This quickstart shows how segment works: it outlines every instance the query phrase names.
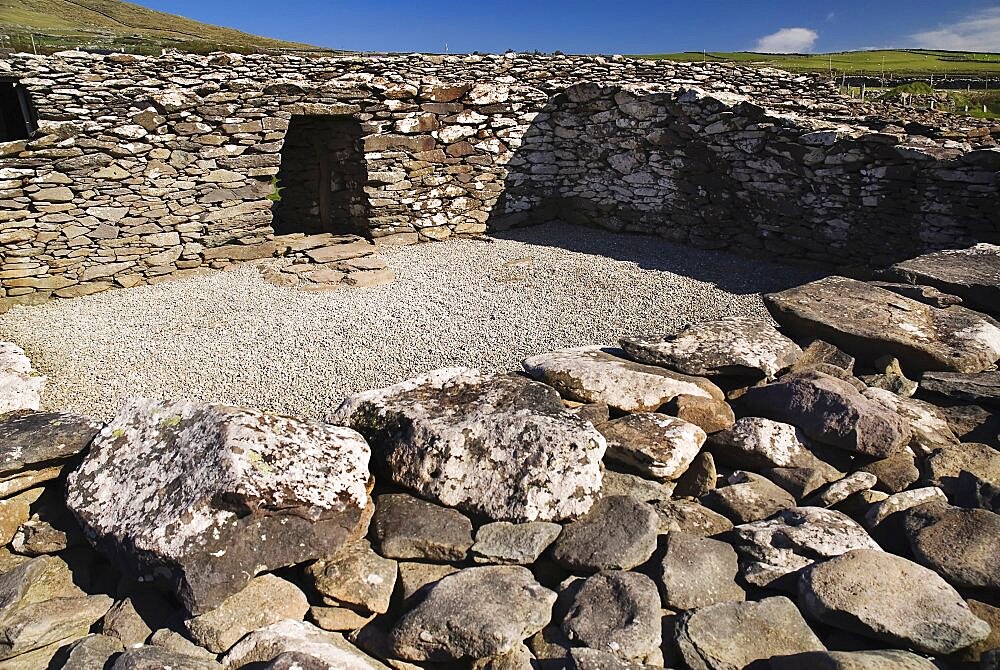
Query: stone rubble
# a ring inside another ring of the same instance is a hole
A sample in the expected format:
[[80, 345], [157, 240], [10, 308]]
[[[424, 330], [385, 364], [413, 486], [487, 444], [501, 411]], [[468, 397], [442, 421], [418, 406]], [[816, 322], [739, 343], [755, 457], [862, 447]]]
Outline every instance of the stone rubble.
[[[899, 370], [918, 387], [883, 387], [874, 360], [882, 336], [835, 346], [818, 338], [829, 331], [819, 322], [795, 338], [779, 368], [747, 373], [745, 350], [702, 340], [691, 362], [660, 367], [600, 348], [545, 354], [525, 366], [541, 379], [450, 368], [349, 398], [324, 423], [193, 401], [133, 400], [107, 425], [83, 416], [23, 409], [0, 415], [0, 664], [12, 668], [239, 668], [383, 670], [621, 668], [990, 668], [999, 652], [1000, 441], [968, 439], [997, 416], [988, 383], [993, 370], [947, 374], [900, 359]], [[733, 422], [711, 434], [675, 414], [688, 407], [666, 392], [624, 410], [622, 371], [639, 379], [686, 383], [732, 413]], [[586, 383], [565, 383], [557, 369], [584, 361]], [[665, 343], [698, 331], [697, 323], [674, 333], [650, 333], [641, 340]], [[740, 331], [789, 335], [784, 326], [740, 324]], [[610, 403], [581, 405], [584, 387]]]

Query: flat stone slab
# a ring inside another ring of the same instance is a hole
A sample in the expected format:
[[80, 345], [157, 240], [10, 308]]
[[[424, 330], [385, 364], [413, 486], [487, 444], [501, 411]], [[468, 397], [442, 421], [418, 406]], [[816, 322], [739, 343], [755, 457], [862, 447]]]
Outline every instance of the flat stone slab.
[[823, 623], [868, 637], [908, 647], [934, 655], [951, 654], [989, 636], [990, 625], [974, 615], [960, 595], [933, 571], [901, 557], [884, 552], [865, 549], [857, 549], [812, 566], [799, 581], [799, 602], [804, 611]]
[[0, 480], [4, 480], [27, 470], [39, 471], [65, 462], [85, 449], [103, 426], [102, 422], [83, 416], [58, 412], [31, 412], [13, 414], [0, 418]]
[[655, 479], [669, 481], [676, 480], [685, 472], [701, 449], [707, 437], [706, 433], [698, 426], [668, 415], [655, 413], [635, 413], [600, 425], [598, 429], [607, 440], [607, 458], [619, 462]]
[[575, 401], [589, 403], [602, 402], [613, 408], [627, 412], [655, 411], [664, 404], [680, 395], [691, 395], [724, 400], [724, 393], [707, 379], [677, 373], [661, 367], [641, 364], [618, 355], [615, 349], [597, 346], [561, 350], [533, 356], [523, 361], [522, 366], [530, 376], [554, 387], [565, 397]]
[[983, 243], [966, 249], [937, 251], [895, 264], [890, 271], [905, 282], [929, 284], [945, 292], [961, 297], [968, 307], [986, 312], [1000, 317], [1000, 246]]
[[99, 434], [81, 465], [68, 478], [67, 503], [93, 545], [124, 573], [143, 579], [160, 581], [171, 587], [192, 614], [202, 614], [241, 590], [255, 574], [333, 554], [341, 545], [364, 533], [372, 510], [368, 502], [368, 446], [360, 435], [350, 429], [223, 405], [134, 399]]
[[659, 522], [655, 510], [649, 505], [626, 496], [612, 496], [599, 500], [586, 516], [565, 526], [552, 547], [552, 557], [557, 563], [570, 569], [587, 573], [605, 570], [630, 570], [647, 561], [656, 549]]
[[447, 508], [404, 494], [384, 494], [376, 497], [373, 524], [380, 554], [388, 558], [425, 560], [435, 562], [463, 561], [473, 543], [471, 520], [456, 510]]
[[944, 372], [927, 372], [921, 378], [920, 385], [923, 390], [956, 401], [967, 404], [986, 405], [1000, 409], [1000, 371], [986, 371], [973, 374], [950, 373]]
[[764, 377], [770, 378], [796, 361], [803, 351], [797, 345], [767, 322], [743, 317], [727, 317], [691, 325], [676, 333], [658, 338], [625, 338], [619, 342], [630, 357], [641, 363], [664, 366], [689, 375], [710, 375]]
[[434, 371], [388, 388], [364, 392], [348, 398], [328, 419], [331, 423], [350, 426], [364, 435], [372, 446], [374, 463], [384, 478], [449, 507], [504, 522], [557, 521], [586, 513], [601, 490], [601, 463], [606, 447], [604, 437], [588, 422], [569, 412], [554, 389], [517, 375], [493, 375], [466, 368], [451, 368]]
[[1000, 357], [1000, 328], [983, 315], [959, 306], [938, 309], [864, 282], [833, 276], [765, 297], [765, 304], [777, 322], [792, 335], [823, 339], [869, 361], [887, 355], [896, 356], [907, 372], [937, 370], [972, 373], [989, 369]]

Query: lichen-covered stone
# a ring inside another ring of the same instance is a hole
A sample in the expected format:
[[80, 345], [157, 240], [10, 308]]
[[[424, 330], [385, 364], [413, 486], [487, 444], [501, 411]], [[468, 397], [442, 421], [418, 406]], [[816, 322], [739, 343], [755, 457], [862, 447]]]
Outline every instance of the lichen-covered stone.
[[369, 656], [346, 640], [340, 634], [323, 630], [307, 622], [285, 620], [251, 632], [240, 641], [221, 659], [225, 668], [242, 668], [271, 661], [284, 654], [296, 652], [315, 658], [338, 670], [389, 670], [388, 666]]
[[521, 362], [525, 371], [534, 378], [553, 386], [566, 397], [581, 402], [603, 402], [616, 409], [628, 412], [652, 412], [679, 395], [691, 395], [723, 400], [724, 396], [720, 389], [706, 379], [676, 373], [661, 367], [641, 364], [616, 355], [616, 350], [593, 346], [557, 351], [533, 356]]
[[686, 421], [663, 414], [653, 413], [637, 413], [602, 424], [598, 429], [607, 440], [607, 458], [629, 466], [642, 473], [659, 480], [675, 480], [683, 474], [699, 452], [707, 437], [706, 433], [699, 427]]
[[686, 374], [703, 376], [708, 375], [743, 376], [772, 378], [781, 370], [793, 364], [802, 353], [798, 345], [764, 321], [743, 317], [726, 317], [691, 325], [678, 332], [661, 338], [624, 338], [620, 345], [632, 358], [641, 363], [653, 365], [662, 365]]
[[374, 461], [387, 479], [445, 505], [498, 521], [556, 521], [585, 514], [599, 494], [601, 483], [600, 463], [606, 447], [604, 438], [588, 423], [568, 412], [553, 389], [516, 375], [491, 375], [462, 367], [435, 371], [385, 389], [364, 392], [347, 399], [328, 419], [333, 423], [350, 426], [362, 433], [373, 447]]
[[0, 415], [10, 412], [24, 410], [37, 411], [40, 406], [40, 396], [46, 382], [46, 377], [33, 373], [31, 363], [22, 349], [10, 342], [0, 342]]
[[170, 586], [193, 615], [208, 611], [242, 589], [256, 573], [332, 554], [344, 543], [365, 532], [371, 511], [368, 501], [368, 446], [360, 435], [348, 429], [221, 405], [136, 399], [129, 403], [95, 440], [89, 454], [68, 480], [67, 502], [91, 542], [119, 568], [134, 576], [161, 581]]

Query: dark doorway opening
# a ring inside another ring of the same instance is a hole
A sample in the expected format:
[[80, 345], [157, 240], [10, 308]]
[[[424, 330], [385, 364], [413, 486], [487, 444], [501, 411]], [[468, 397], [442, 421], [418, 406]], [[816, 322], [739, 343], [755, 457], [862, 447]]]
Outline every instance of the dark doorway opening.
[[0, 142], [4, 142], [28, 139], [36, 128], [36, 121], [27, 91], [20, 83], [13, 81], [0, 81]]
[[273, 208], [275, 233], [279, 235], [294, 233], [316, 234], [321, 233], [368, 235], [370, 203], [364, 188], [368, 180], [363, 148], [361, 123], [350, 117], [318, 116], [292, 116], [281, 154], [281, 164], [277, 179], [277, 191], [280, 195]]

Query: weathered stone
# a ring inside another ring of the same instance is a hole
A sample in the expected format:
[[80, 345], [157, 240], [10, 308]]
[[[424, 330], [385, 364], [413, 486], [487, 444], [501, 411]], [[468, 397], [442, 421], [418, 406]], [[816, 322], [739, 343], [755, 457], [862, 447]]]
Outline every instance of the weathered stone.
[[55, 557], [43, 556], [31, 560], [0, 576], [0, 662], [59, 643], [64, 644], [87, 635], [92, 625], [104, 616], [113, 603], [112, 599], [104, 595], [87, 595], [74, 585], [73, 576], [65, 562]]
[[724, 396], [720, 389], [706, 379], [675, 373], [660, 367], [639, 364], [616, 355], [616, 350], [599, 347], [585, 347], [558, 351], [531, 357], [521, 363], [529, 375], [556, 388], [564, 396], [580, 402], [603, 402], [616, 409], [627, 412], [654, 411], [679, 395], [692, 395], [723, 400]]
[[542, 629], [549, 621], [556, 594], [537, 583], [528, 569], [517, 566], [485, 566], [466, 569], [444, 578], [431, 587], [425, 599], [414, 609], [404, 614], [393, 628], [391, 635], [393, 650], [399, 658], [416, 661], [444, 661], [495, 656], [508, 652], [516, 645]]
[[318, 561], [310, 566], [306, 572], [311, 577], [315, 589], [327, 599], [361, 608], [370, 612], [383, 613], [388, 610], [397, 575], [396, 562], [377, 555], [365, 539], [344, 546], [331, 558]]
[[206, 261], [217, 260], [247, 261], [273, 257], [278, 249], [272, 241], [254, 244], [237, 244], [211, 247], [204, 250], [202, 256]]
[[0, 419], [0, 479], [8, 479], [27, 470], [39, 471], [62, 464], [86, 449], [102, 426], [101, 422], [77, 415], [54, 412], [15, 413]]
[[788, 492], [800, 501], [829, 482], [829, 471], [812, 468], [767, 468], [762, 470], [762, 474]]
[[957, 296], [942, 292], [934, 287], [916, 284], [907, 284], [877, 281], [871, 281], [870, 284], [899, 294], [905, 297], [939, 308], [945, 308], [950, 306], [963, 304], [962, 298]]
[[967, 249], [953, 249], [935, 252], [895, 264], [891, 269], [902, 281], [926, 283], [952, 294], [960, 296], [969, 307], [985, 311], [1000, 317], [1000, 247], [990, 244], [979, 244]]
[[122, 571], [169, 584], [192, 614], [204, 614], [244, 587], [256, 573], [329, 555], [344, 543], [365, 532], [371, 511], [368, 501], [368, 447], [360, 435], [348, 429], [226, 406], [183, 401], [174, 403], [137, 399], [129, 403], [95, 440], [89, 454], [68, 480], [67, 504], [79, 520], [89, 540]]
[[967, 471], [962, 471], [959, 476], [955, 485], [953, 493], [954, 502], [960, 506], [984, 509], [995, 513], [1000, 514], [1000, 483], [988, 482]]
[[938, 407], [938, 413], [946, 422], [951, 431], [960, 441], [985, 443], [1000, 449], [1000, 409], [994, 411], [981, 406], [973, 405], [957, 405], [946, 407]]
[[758, 417], [742, 417], [730, 429], [711, 436], [710, 446], [721, 462], [742, 468], [758, 469], [771, 468], [808, 468], [821, 472], [826, 482], [839, 477], [840, 473], [816, 454], [821, 451], [807, 444], [808, 440], [800, 430], [789, 424]]
[[168, 667], [172, 670], [221, 670], [222, 666], [214, 661], [173, 651], [157, 646], [140, 646], [129, 648], [119, 655], [111, 666], [111, 670], [163, 670]]
[[850, 474], [825, 486], [804, 502], [805, 506], [824, 507], [831, 507], [843, 501], [852, 495], [873, 488], [878, 480], [875, 475], [867, 472], [859, 471]]
[[293, 584], [272, 574], [266, 574], [251, 579], [244, 589], [228, 597], [216, 608], [198, 616], [187, 619], [184, 624], [192, 639], [203, 647], [216, 654], [224, 653], [249, 632], [287, 619], [302, 620], [309, 608], [305, 594]]
[[967, 604], [974, 615], [990, 624], [991, 632], [988, 637], [956, 653], [953, 660], [973, 663], [982, 661], [980, 667], [990, 670], [994, 667], [985, 662], [990, 651], [1000, 652], [1000, 607], [973, 599], [967, 599]]
[[694, 501], [681, 499], [657, 502], [653, 505], [659, 520], [659, 533], [665, 533], [679, 531], [702, 537], [709, 537], [719, 535], [733, 529], [733, 524], [729, 519]]
[[128, 646], [145, 643], [153, 631], [137, 611], [131, 598], [126, 598], [115, 603], [100, 622], [100, 631], [103, 635], [116, 639], [122, 646]]
[[605, 440], [591, 425], [568, 412], [553, 389], [516, 375], [490, 375], [462, 367], [436, 371], [385, 389], [365, 392], [348, 398], [328, 420], [357, 429], [368, 439], [382, 474], [390, 480], [450, 507], [485, 516], [491, 520], [522, 521], [555, 521], [585, 514], [599, 493], [601, 484], [600, 464], [605, 450]]
[[452, 561], [463, 561], [473, 543], [471, 521], [459, 512], [426, 502], [405, 494], [385, 494], [377, 497], [375, 505], [374, 526], [381, 556], [396, 559], [416, 559], [445, 562]]
[[322, 606], [313, 605], [309, 610], [309, 618], [318, 627], [327, 631], [347, 632], [361, 629], [377, 616], [373, 613], [362, 613], [346, 607]]
[[795, 606], [788, 598], [778, 596], [764, 599], [757, 602], [720, 603], [691, 611], [681, 617], [675, 629], [675, 641], [685, 663], [694, 670], [728, 670], [739, 668], [755, 667], [753, 663], [777, 657], [813, 651], [825, 651], [824, 646], [809, 627]]
[[660, 338], [628, 338], [621, 340], [620, 344], [630, 357], [641, 363], [653, 365], [662, 365], [686, 374], [697, 375], [748, 376], [758, 378], [773, 378], [779, 371], [792, 365], [803, 351], [792, 341], [766, 322], [744, 317], [725, 317], [718, 320], [691, 325], [676, 333]]
[[563, 529], [558, 524], [543, 522], [534, 522], [522, 524], [511, 524], [507, 522], [496, 522], [481, 526], [476, 533], [476, 540], [472, 548], [473, 559], [476, 563], [530, 565], [535, 562], [546, 548], [553, 543]]
[[426, 586], [436, 582], [445, 577], [460, 570], [452, 565], [400, 561], [398, 565], [399, 575], [399, 582], [402, 598], [406, 600]]
[[670, 482], [660, 482], [646, 479], [636, 475], [605, 469], [603, 477], [601, 497], [618, 496], [628, 496], [644, 502], [663, 501], [669, 501], [674, 493], [674, 484]]
[[700, 396], [680, 395], [659, 410], [661, 411], [698, 426], [708, 434], [716, 433], [733, 427], [736, 420], [733, 410], [726, 402]]
[[578, 670], [651, 670], [658, 666], [630, 662], [622, 659], [612, 653], [584, 647], [569, 649], [570, 658], [572, 662], [571, 669]]
[[166, 628], [161, 628], [153, 633], [148, 640], [148, 644], [189, 656], [200, 658], [204, 660], [216, 661], [217, 655], [197, 645], [192, 641], [183, 635], [173, 630]]
[[889, 493], [897, 493], [906, 489], [919, 479], [920, 473], [916, 465], [915, 457], [912, 451], [905, 449], [887, 458], [878, 460], [862, 466], [859, 470], [873, 474], [876, 478], [876, 483], [873, 488]]
[[46, 383], [46, 377], [33, 373], [31, 363], [22, 349], [9, 342], [0, 342], [0, 415], [21, 410], [37, 411], [40, 406], [40, 395]]
[[285, 620], [257, 630], [249, 634], [237, 643], [222, 659], [222, 664], [227, 668], [253, 667], [254, 663], [267, 663], [286, 653], [296, 652], [319, 659], [330, 667], [345, 670], [389, 670], [387, 666], [376, 660], [345, 640], [341, 634], [326, 631], [306, 622]]
[[655, 509], [649, 505], [624, 495], [600, 499], [583, 518], [566, 525], [552, 547], [552, 557], [558, 563], [570, 569], [585, 572], [595, 572], [603, 570], [630, 570], [647, 561], [655, 550], [659, 522]]
[[718, 478], [718, 474], [713, 456], [710, 452], [704, 451], [699, 454], [681, 477], [676, 481], [675, 494], [679, 497], [699, 498], [715, 488]]
[[736, 602], [745, 600], [745, 591], [734, 581], [739, 570], [737, 554], [728, 543], [672, 530], [666, 536], [666, 550], [660, 565], [659, 576], [663, 606], [675, 610], [687, 610], [722, 602]]
[[947, 498], [942, 490], [937, 487], [926, 487], [901, 492], [890, 496], [872, 505], [865, 515], [864, 522], [867, 528], [872, 529], [876, 528], [891, 516], [928, 502], [937, 501], [947, 503]]
[[922, 389], [930, 393], [963, 403], [1000, 407], [1000, 371], [988, 371], [971, 374], [940, 372], [929, 372], [922, 375], [920, 384]]
[[932, 453], [925, 461], [925, 476], [930, 483], [941, 488], [947, 495], [954, 495], [958, 490], [958, 478], [963, 471], [968, 472], [984, 481], [1000, 484], [1000, 451], [987, 445], [972, 443], [962, 443], [940, 449]]
[[764, 519], [781, 510], [794, 507], [797, 502], [790, 494], [764, 477], [745, 471], [737, 471], [727, 478], [727, 484], [704, 495], [700, 500], [704, 505], [724, 515], [736, 523], [748, 523]]
[[607, 441], [607, 458], [624, 464], [660, 480], [674, 480], [683, 474], [700, 450], [708, 435], [700, 428], [683, 420], [662, 414], [650, 413], [640, 413], [630, 415], [602, 424], [598, 429]]
[[913, 396], [918, 387], [917, 383], [907, 378], [903, 372], [897, 359], [890, 357], [883, 357], [875, 360], [875, 366], [880, 372], [874, 375], [867, 375], [860, 378], [870, 387], [880, 388], [891, 392], [899, 396], [907, 398]]
[[855, 359], [851, 356], [834, 345], [820, 339], [813, 339], [803, 351], [803, 353], [790, 369], [790, 374], [820, 368], [828, 369], [832, 366], [839, 368], [848, 374], [853, 374]]
[[10, 543], [19, 527], [30, 519], [32, 505], [37, 502], [46, 489], [40, 487], [27, 490], [7, 499], [0, 500], [0, 546]]
[[907, 651], [893, 650], [874, 650], [870, 651], [844, 651], [810, 652], [773, 658], [770, 663], [772, 670], [799, 670], [806, 667], [812, 670], [934, 670], [938, 667], [930, 660]]
[[374, 253], [377, 249], [375, 245], [366, 241], [359, 241], [345, 244], [334, 244], [327, 246], [311, 249], [306, 252], [309, 257], [316, 263], [330, 263], [358, 258], [368, 256]]
[[948, 508], [944, 503], [934, 502], [909, 509], [904, 520], [911, 549], [916, 561], [934, 570], [954, 586], [996, 591], [1000, 591], [1000, 563], [997, 559], [997, 549], [1000, 545], [1000, 515], [981, 509]]
[[757, 586], [774, 588], [783, 587], [794, 591], [794, 585], [784, 578], [794, 576], [818, 560], [830, 558], [858, 548], [880, 550], [879, 545], [856, 523], [842, 512], [813, 507], [796, 507], [781, 511], [774, 518], [738, 526], [734, 529], [735, 545], [743, 560], [743, 577], [749, 583]]
[[659, 649], [661, 642], [661, 607], [656, 585], [649, 577], [636, 573], [618, 571], [600, 572], [588, 578], [572, 597], [567, 613], [561, 625], [570, 640], [594, 649], [606, 650], [623, 659], [642, 659]]
[[89, 635], [68, 646], [61, 670], [85, 670], [102, 669], [108, 666], [112, 658], [124, 650], [123, 644], [116, 638], [103, 635]]
[[868, 388], [863, 392], [864, 396], [899, 414], [909, 424], [911, 431], [910, 448], [922, 455], [927, 455], [937, 449], [953, 445], [959, 442], [938, 409], [931, 404], [914, 399], [903, 398], [885, 389]]
[[916, 371], [935, 370], [978, 372], [989, 368], [1000, 356], [1000, 329], [976, 313], [959, 306], [937, 309], [865, 283], [841, 277], [829, 277], [802, 286], [766, 296], [765, 302], [774, 319], [791, 333], [801, 336], [821, 338], [869, 360], [885, 355], [895, 356], [908, 369]]
[[755, 414], [794, 425], [808, 437], [819, 442], [857, 453], [880, 457], [888, 456], [906, 446], [910, 438], [910, 428], [903, 419], [883, 406], [864, 397], [851, 385], [822, 373], [808, 372], [782, 378], [777, 382], [748, 390], [741, 400]]
[[876, 550], [856, 549], [822, 563], [817, 563], [803, 574], [799, 587], [799, 602], [805, 612], [823, 623], [868, 637], [906, 646], [931, 654], [949, 654], [985, 638], [990, 632], [990, 625], [974, 616], [958, 593], [933, 571], [898, 556]]

